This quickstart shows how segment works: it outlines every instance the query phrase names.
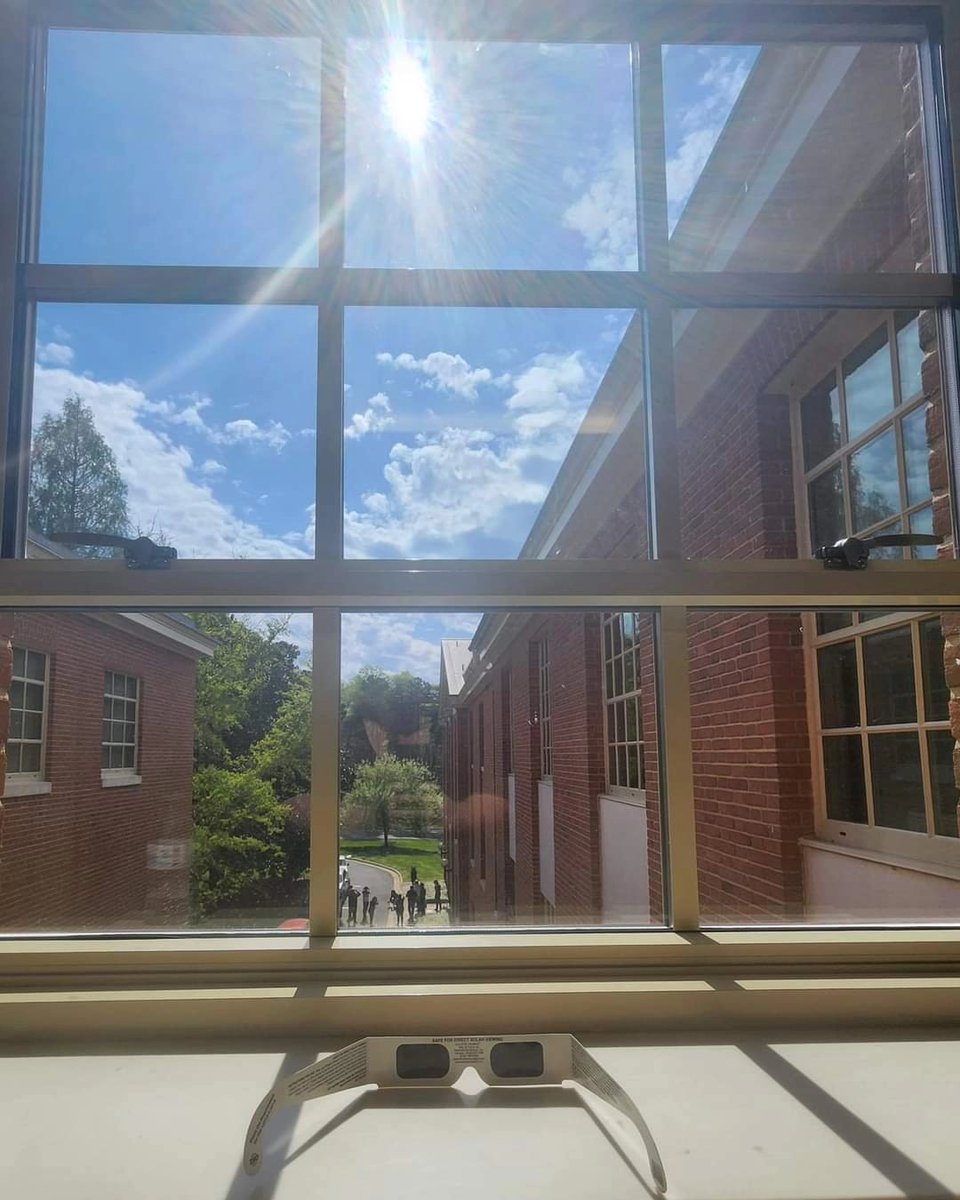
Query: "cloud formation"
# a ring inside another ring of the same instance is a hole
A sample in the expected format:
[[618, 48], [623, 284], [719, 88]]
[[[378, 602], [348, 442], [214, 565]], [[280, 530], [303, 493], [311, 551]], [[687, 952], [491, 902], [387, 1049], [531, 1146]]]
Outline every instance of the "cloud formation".
[[37, 345], [37, 360], [43, 364], [53, 366], [70, 366], [74, 358], [74, 350], [68, 345], [52, 341], [47, 343]]
[[492, 373], [487, 367], [473, 368], [459, 354], [453, 355], [443, 351], [435, 351], [420, 359], [406, 352], [395, 356], [385, 352], [378, 353], [376, 357], [378, 363], [422, 374], [427, 380], [429, 385], [440, 391], [454, 394], [468, 400], [477, 400], [477, 384], [489, 383], [492, 379]]
[[350, 422], [344, 429], [344, 437], [351, 440], [358, 440], [368, 434], [383, 432], [395, 424], [389, 399], [384, 393], [380, 392], [370, 398], [367, 408], [362, 412], [353, 414]]
[[[624, 141], [615, 147], [607, 159], [598, 169], [585, 191], [563, 213], [563, 226], [583, 237], [588, 256], [587, 265], [591, 270], [637, 270], [637, 217], [634, 149], [632, 142]], [[569, 186], [582, 186], [582, 172], [570, 171], [564, 177]]]

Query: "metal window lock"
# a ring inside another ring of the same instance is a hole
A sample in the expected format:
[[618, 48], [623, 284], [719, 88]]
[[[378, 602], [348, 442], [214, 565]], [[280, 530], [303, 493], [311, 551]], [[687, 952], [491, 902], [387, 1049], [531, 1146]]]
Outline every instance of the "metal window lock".
[[919, 533], [909, 534], [881, 534], [869, 538], [849, 537], [841, 539], [832, 545], [822, 546], [815, 550], [814, 557], [823, 562], [825, 569], [848, 570], [864, 569], [867, 565], [871, 549], [884, 547], [925, 546], [939, 546], [941, 539], [938, 535]]
[[67, 545], [77, 545], [122, 548], [127, 568], [146, 570], [167, 569], [178, 556], [176, 548], [158, 545], [146, 536], [129, 538], [118, 535], [79, 531], [52, 534], [50, 540]]

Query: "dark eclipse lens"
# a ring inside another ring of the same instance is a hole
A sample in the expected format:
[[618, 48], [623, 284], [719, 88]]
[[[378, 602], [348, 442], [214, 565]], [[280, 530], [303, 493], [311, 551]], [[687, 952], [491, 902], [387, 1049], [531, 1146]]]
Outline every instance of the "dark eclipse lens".
[[533, 1078], [541, 1076], [544, 1070], [543, 1047], [541, 1043], [535, 1042], [520, 1042], [498, 1043], [491, 1048], [490, 1063], [493, 1073], [500, 1078]]
[[396, 1069], [398, 1077], [402, 1079], [436, 1079], [445, 1077], [450, 1069], [450, 1055], [445, 1045], [431, 1043], [401, 1044], [396, 1050]]

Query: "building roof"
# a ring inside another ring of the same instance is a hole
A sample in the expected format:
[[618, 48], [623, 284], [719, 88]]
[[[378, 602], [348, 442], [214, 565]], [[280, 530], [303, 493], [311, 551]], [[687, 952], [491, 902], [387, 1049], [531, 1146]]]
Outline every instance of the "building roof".
[[441, 639], [440, 705], [442, 714], [446, 700], [457, 697], [463, 689], [465, 671], [471, 659], [470, 639]]

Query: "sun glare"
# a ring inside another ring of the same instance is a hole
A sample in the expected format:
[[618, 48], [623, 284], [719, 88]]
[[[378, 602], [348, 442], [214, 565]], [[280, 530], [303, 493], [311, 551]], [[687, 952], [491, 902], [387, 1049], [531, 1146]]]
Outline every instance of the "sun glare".
[[407, 54], [401, 54], [392, 58], [387, 71], [384, 84], [384, 110], [396, 133], [411, 145], [420, 141], [426, 132], [431, 106], [429, 90], [422, 66]]

